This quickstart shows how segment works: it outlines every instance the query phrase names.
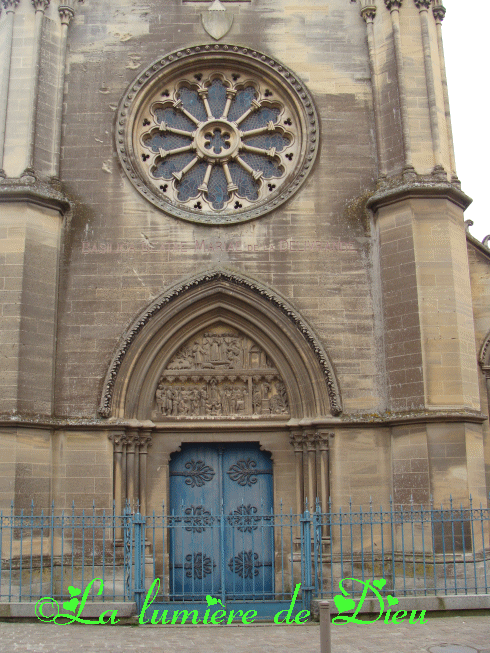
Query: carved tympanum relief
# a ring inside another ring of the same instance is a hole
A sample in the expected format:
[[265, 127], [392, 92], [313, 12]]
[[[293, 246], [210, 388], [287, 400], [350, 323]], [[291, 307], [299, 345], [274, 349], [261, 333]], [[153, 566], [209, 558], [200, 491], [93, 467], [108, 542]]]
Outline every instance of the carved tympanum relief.
[[250, 416], [254, 415], [263, 417], [289, 415], [289, 406], [286, 388], [274, 364], [263, 350], [248, 337], [224, 325], [216, 325], [201, 332], [187, 341], [169, 362], [159, 381], [155, 395], [155, 419], [193, 417]]

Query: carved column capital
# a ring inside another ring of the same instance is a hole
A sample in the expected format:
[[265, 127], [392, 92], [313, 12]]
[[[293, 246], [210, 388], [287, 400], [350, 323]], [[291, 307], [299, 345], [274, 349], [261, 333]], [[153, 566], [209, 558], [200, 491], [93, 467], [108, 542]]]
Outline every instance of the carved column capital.
[[306, 439], [306, 443], [307, 449], [309, 452], [315, 451], [317, 443], [315, 434], [310, 434], [304, 439]]
[[420, 11], [427, 11], [431, 8], [432, 0], [414, 0], [416, 6], [419, 10]]
[[294, 448], [295, 452], [303, 452], [303, 447], [306, 441], [306, 436], [301, 432], [296, 432], [291, 434], [289, 439], [290, 443]]
[[3, 7], [4, 7], [6, 12], [9, 13], [13, 13], [17, 7], [19, 3], [20, 0], [2, 0]]
[[437, 23], [441, 23], [444, 19], [446, 12], [446, 8], [441, 4], [442, 5], [437, 5], [433, 7], [433, 14], [435, 19]]
[[60, 5], [58, 9], [62, 25], [69, 25], [71, 20], [74, 16], [74, 11], [71, 7], [64, 5]]
[[44, 12], [50, 4], [50, 0], [31, 0], [31, 2], [36, 12]]
[[385, 0], [385, 4], [388, 10], [393, 11], [398, 11], [401, 7], [403, 0]]
[[334, 436], [334, 433], [330, 432], [317, 432], [314, 436], [314, 440], [315, 440], [320, 451], [327, 451], [329, 448], [329, 442], [330, 438]]
[[114, 452], [118, 453], [122, 452], [124, 445], [127, 444], [127, 437], [124, 431], [120, 431], [122, 432], [117, 432], [109, 434], [108, 439], [113, 442]]
[[127, 434], [127, 448], [128, 452], [133, 453], [139, 448], [140, 440], [140, 436], [139, 431], [135, 430], [131, 431]]
[[152, 442], [152, 436], [150, 430], [144, 430], [146, 431], [142, 431], [139, 435], [139, 445], [140, 453], [146, 454], [147, 452], [148, 447], [150, 447]]
[[366, 6], [361, 9], [361, 15], [366, 22], [367, 23], [371, 23], [373, 22], [376, 15], [377, 10], [376, 6]]

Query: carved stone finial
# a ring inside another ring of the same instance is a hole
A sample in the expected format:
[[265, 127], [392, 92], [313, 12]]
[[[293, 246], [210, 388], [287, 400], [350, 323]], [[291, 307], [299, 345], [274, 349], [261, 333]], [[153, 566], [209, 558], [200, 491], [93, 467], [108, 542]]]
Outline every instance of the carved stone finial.
[[370, 23], [373, 22], [376, 15], [377, 10], [376, 6], [365, 6], [367, 7], [363, 7], [361, 11], [361, 15], [366, 22], [366, 23]]
[[482, 244], [489, 249], [490, 249], [490, 244], [489, 246], [490, 239], [490, 235], [486, 235], [482, 241]]
[[64, 5], [60, 5], [58, 9], [62, 25], [69, 25], [69, 24], [71, 20], [74, 16], [74, 11], [71, 7]]
[[416, 6], [419, 10], [420, 11], [426, 10], [428, 11], [429, 10], [432, 3], [432, 0], [414, 0]]
[[385, 0], [385, 4], [386, 6], [390, 11], [395, 10], [399, 10], [401, 7], [403, 0]]
[[469, 228], [473, 226], [474, 224], [474, 222], [470, 219], [464, 221], [465, 227], [466, 232], [469, 233]]
[[20, 0], [2, 0], [2, 3], [7, 13], [8, 12], [14, 12], [18, 5]]
[[44, 12], [50, 4], [50, 0], [31, 0], [33, 7], [34, 7], [36, 12], [41, 11], [39, 12]]

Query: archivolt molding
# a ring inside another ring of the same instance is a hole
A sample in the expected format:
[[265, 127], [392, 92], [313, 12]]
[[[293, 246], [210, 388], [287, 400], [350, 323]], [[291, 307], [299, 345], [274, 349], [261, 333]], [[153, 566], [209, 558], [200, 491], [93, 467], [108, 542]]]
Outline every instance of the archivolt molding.
[[486, 337], [482, 345], [480, 352], [479, 359], [479, 363], [486, 375], [490, 378], [490, 331]]
[[251, 292], [265, 300], [273, 307], [281, 312], [300, 334], [314, 355], [320, 369], [326, 385], [331, 414], [337, 417], [342, 411], [342, 404], [338, 384], [333, 367], [324, 348], [311, 327], [300, 315], [289, 302], [269, 288], [255, 281], [232, 272], [221, 269], [216, 269], [208, 271], [176, 284], [153, 301], [134, 321], [123, 335], [111, 362], [104, 383], [102, 396], [98, 411], [101, 416], [106, 418], [111, 415], [114, 392], [120, 369], [133, 343], [137, 337], [149, 323], [163, 309], [172, 305], [191, 291], [200, 288], [205, 289], [211, 284], [217, 284], [217, 292], [220, 284], [229, 285]]

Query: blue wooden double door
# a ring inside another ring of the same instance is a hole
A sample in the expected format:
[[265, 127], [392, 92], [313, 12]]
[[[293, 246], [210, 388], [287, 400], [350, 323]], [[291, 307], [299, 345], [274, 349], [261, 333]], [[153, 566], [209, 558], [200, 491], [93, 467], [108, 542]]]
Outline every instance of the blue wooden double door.
[[269, 599], [273, 597], [273, 571], [274, 551], [272, 462], [269, 454], [260, 450], [259, 445], [254, 443], [234, 444], [201, 444], [183, 445], [181, 451], [173, 456], [170, 463], [170, 501], [171, 505], [170, 530], [169, 571], [171, 597], [176, 601], [203, 600], [208, 595], [227, 600]]

